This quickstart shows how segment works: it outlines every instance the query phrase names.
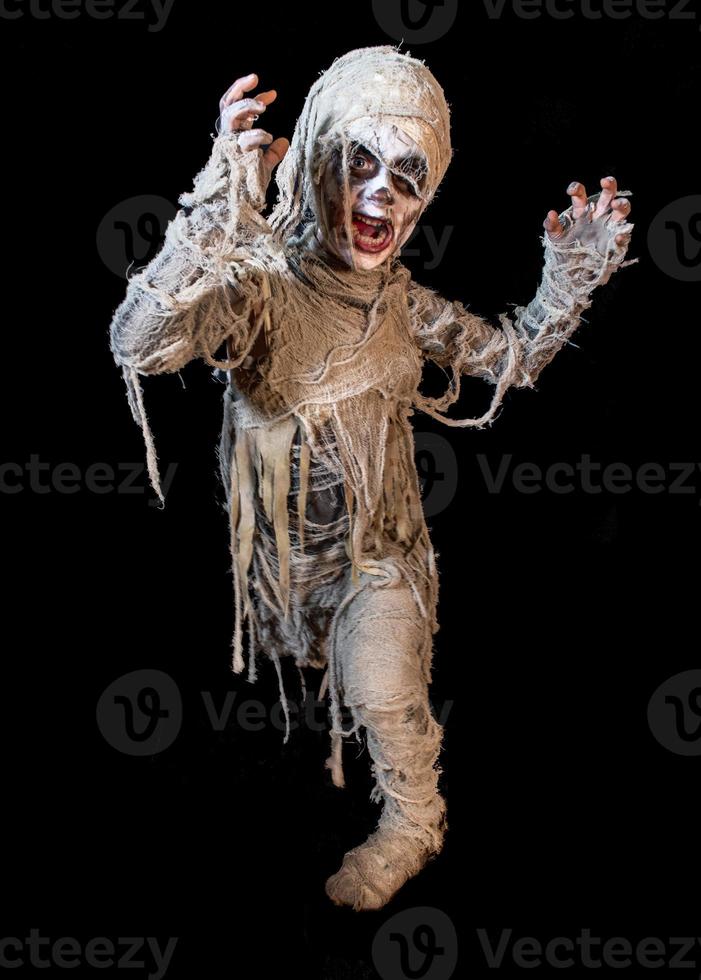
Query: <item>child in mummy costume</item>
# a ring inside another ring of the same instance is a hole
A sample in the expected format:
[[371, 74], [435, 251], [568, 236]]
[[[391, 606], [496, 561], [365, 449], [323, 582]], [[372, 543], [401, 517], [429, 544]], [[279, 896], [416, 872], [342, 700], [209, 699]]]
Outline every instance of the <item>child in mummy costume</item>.
[[[151, 481], [162, 500], [155, 449], [146, 415], [139, 376], [178, 371], [195, 357], [228, 374], [219, 457], [230, 522], [235, 604], [233, 671], [244, 670], [243, 629], [248, 626], [248, 679], [255, 679], [257, 653], [264, 652], [274, 661], [286, 710], [280, 658], [289, 654], [299, 666], [326, 668], [322, 686], [330, 701], [332, 778], [343, 787], [343, 740], [364, 730], [375, 778], [374, 799], [383, 803], [379, 824], [367, 841], [350, 851], [325, 887], [332, 901], [359, 909], [378, 909], [441, 848], [446, 826], [444, 802], [437, 788], [442, 729], [432, 715], [428, 699], [438, 588], [435, 558], [421, 506], [410, 419], [416, 409], [453, 426], [484, 426], [493, 421], [508, 387], [530, 387], [577, 327], [594, 291], [622, 265], [630, 239], [629, 202], [611, 177], [601, 180], [601, 192], [589, 198], [582, 184], [570, 185], [571, 206], [561, 214], [551, 210], [544, 223], [544, 270], [535, 298], [496, 326], [412, 280], [398, 255], [435, 193], [451, 160], [449, 109], [442, 89], [424, 63], [389, 46], [355, 50], [336, 60], [311, 88], [290, 144], [252, 125], [276, 97], [274, 90], [246, 97], [259, 83], [255, 74], [237, 80], [224, 96], [210, 159], [180, 203], [159, 254], [131, 280], [111, 326], [111, 349], [124, 374], [132, 413], [144, 432]], [[445, 412], [458, 400], [462, 375], [482, 378], [495, 387], [489, 409], [479, 418], [452, 419]], [[444, 368], [449, 381], [442, 397], [428, 398], [419, 391], [425, 358]], [[277, 202], [266, 219], [266, 189], [276, 167]], [[353, 718], [350, 730], [341, 723], [344, 704]]]

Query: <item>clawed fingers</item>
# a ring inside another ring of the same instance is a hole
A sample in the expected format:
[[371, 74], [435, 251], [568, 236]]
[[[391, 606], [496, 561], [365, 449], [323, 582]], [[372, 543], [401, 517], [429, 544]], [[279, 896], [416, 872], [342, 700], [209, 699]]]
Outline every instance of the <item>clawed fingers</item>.
[[252, 129], [242, 133], [239, 139], [239, 146], [246, 151], [266, 144], [272, 144], [273, 140], [273, 136], [269, 133], [261, 129]]
[[258, 115], [265, 111], [265, 104], [255, 99], [244, 99], [234, 103], [223, 111], [221, 115], [222, 127], [223, 131], [230, 131], [246, 129], [250, 129]]
[[612, 212], [609, 222], [614, 223], [618, 223], [626, 220], [631, 210], [631, 204], [629, 200], [625, 198], [616, 198], [611, 204]]
[[283, 137], [279, 137], [269, 145], [263, 156], [263, 162], [270, 172], [282, 160], [290, 146], [289, 140]]
[[262, 156], [262, 162], [270, 175], [277, 164], [283, 159], [290, 145], [286, 138], [281, 137], [274, 140], [272, 134], [260, 128], [252, 128], [259, 117], [277, 97], [276, 90], [265, 91], [254, 96], [244, 97], [246, 93], [251, 92], [258, 84], [258, 76], [254, 73], [236, 80], [220, 100], [221, 132], [240, 132], [238, 143], [242, 150], [249, 151], [266, 146]]
[[610, 176], [601, 179], [600, 183], [602, 190], [599, 196], [594, 212], [594, 218], [598, 218], [607, 212], [611, 204], [617, 193], [617, 182], [614, 177]]
[[576, 221], [587, 212], [588, 208], [587, 192], [585, 186], [578, 182], [574, 181], [567, 187], [567, 193], [571, 196], [573, 217]]
[[224, 108], [232, 102], [240, 100], [246, 92], [254, 88], [258, 83], [258, 76], [253, 73], [236, 80], [223, 95], [220, 101], [220, 108]]
[[226, 132], [250, 129], [258, 118], [277, 97], [277, 92], [272, 89], [247, 98], [243, 97], [258, 85], [258, 76], [254, 73], [236, 80], [225, 93], [220, 100], [220, 130]]
[[[228, 106], [241, 101], [246, 93], [255, 88], [258, 83], [258, 75], [247, 75], [246, 78], [239, 78], [224, 94], [219, 101], [219, 108], [223, 110]], [[267, 92], [261, 92], [254, 97], [267, 106], [277, 98], [277, 93], [274, 88]]]
[[[245, 93], [250, 91], [258, 85], [258, 76], [254, 73], [236, 80], [224, 94], [220, 100], [220, 108], [223, 109], [227, 106], [242, 99]], [[276, 92], [274, 91], [261, 94], [256, 97], [262, 100], [264, 96], [268, 97], [266, 104], [273, 101], [276, 96]]]
[[263, 93], [255, 98], [246, 98], [233, 102], [221, 111], [221, 128], [224, 132], [249, 129], [266, 109], [271, 100], [270, 96], [275, 96], [275, 92], [270, 93]]
[[274, 168], [283, 158], [289, 148], [289, 140], [281, 136], [274, 140], [271, 134], [261, 129], [254, 129], [241, 134], [239, 141], [240, 147], [245, 150], [251, 150], [268, 145], [263, 155], [263, 163], [270, 174]]
[[556, 239], [560, 237], [564, 231], [564, 227], [560, 221], [558, 213], [554, 210], [550, 210], [547, 215], [543, 225], [551, 239]]
[[[617, 180], [612, 175], [601, 179], [601, 192], [589, 201], [585, 186], [579, 182], [575, 181], [570, 184], [567, 189], [572, 201], [572, 215], [574, 222], [587, 215], [590, 223], [602, 218], [604, 224], [620, 224], [626, 222], [631, 211], [631, 202], [625, 197], [616, 197], [619, 192]], [[544, 224], [553, 238], [559, 237], [553, 218], [553, 212], [549, 212], [548, 217]], [[625, 245], [629, 238], [624, 234], [617, 234], [614, 240], [618, 246]]]
[[235, 106], [240, 103], [243, 104], [251, 101], [255, 101], [261, 105], [261, 111], [265, 111], [268, 105], [272, 103], [277, 98], [277, 94], [276, 90], [269, 90], [245, 99], [230, 99], [221, 107], [225, 109], [230, 106]]

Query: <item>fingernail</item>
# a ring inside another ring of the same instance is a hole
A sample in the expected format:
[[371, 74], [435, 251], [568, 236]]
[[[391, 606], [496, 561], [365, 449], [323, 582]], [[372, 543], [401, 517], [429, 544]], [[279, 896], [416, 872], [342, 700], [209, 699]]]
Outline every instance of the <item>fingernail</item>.
[[568, 193], [572, 194], [573, 193], [577, 190], [578, 186], [579, 186], [577, 182], [574, 182], [569, 185], [568, 189]]

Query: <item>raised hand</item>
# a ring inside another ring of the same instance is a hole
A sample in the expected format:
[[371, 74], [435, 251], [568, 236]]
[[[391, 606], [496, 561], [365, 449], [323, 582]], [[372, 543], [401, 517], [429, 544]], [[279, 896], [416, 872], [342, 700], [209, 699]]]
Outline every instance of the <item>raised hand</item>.
[[568, 244], [574, 241], [595, 246], [603, 255], [612, 236], [619, 248], [629, 245], [631, 226], [626, 225], [632, 208], [630, 202], [626, 197], [618, 197], [617, 180], [610, 176], [601, 179], [601, 192], [588, 198], [585, 186], [578, 182], [572, 182], [566, 190], [571, 198], [571, 206], [560, 215], [554, 210], [549, 211], [543, 225], [550, 240], [559, 244]]
[[275, 90], [266, 91], [254, 96], [244, 97], [245, 93], [250, 92], [258, 85], [258, 76], [254, 73], [236, 80], [219, 100], [220, 114], [218, 122], [219, 132], [241, 132], [238, 141], [242, 149], [247, 150], [259, 149], [265, 146], [262, 156], [263, 163], [270, 177], [274, 168], [284, 157], [289, 147], [289, 141], [282, 136], [274, 140], [271, 134], [261, 128], [252, 128], [254, 123], [267, 108], [278, 96]]

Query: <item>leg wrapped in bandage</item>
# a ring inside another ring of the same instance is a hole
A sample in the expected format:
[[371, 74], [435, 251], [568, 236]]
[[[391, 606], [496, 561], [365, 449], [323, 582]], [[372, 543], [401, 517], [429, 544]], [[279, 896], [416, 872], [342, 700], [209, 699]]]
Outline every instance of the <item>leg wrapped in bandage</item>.
[[441, 849], [445, 828], [445, 804], [438, 791], [439, 769], [436, 764], [441, 744], [442, 730], [430, 711], [426, 673], [426, 643], [430, 643], [430, 629], [420, 614], [411, 591], [404, 586], [366, 589], [349, 604], [337, 634], [337, 667], [344, 703], [351, 709], [355, 722], [364, 728], [375, 781], [373, 799], [384, 804], [377, 829], [366, 842], [346, 854], [341, 869], [327, 881], [326, 892], [335, 903], [352, 906], [355, 910], [380, 908]]

